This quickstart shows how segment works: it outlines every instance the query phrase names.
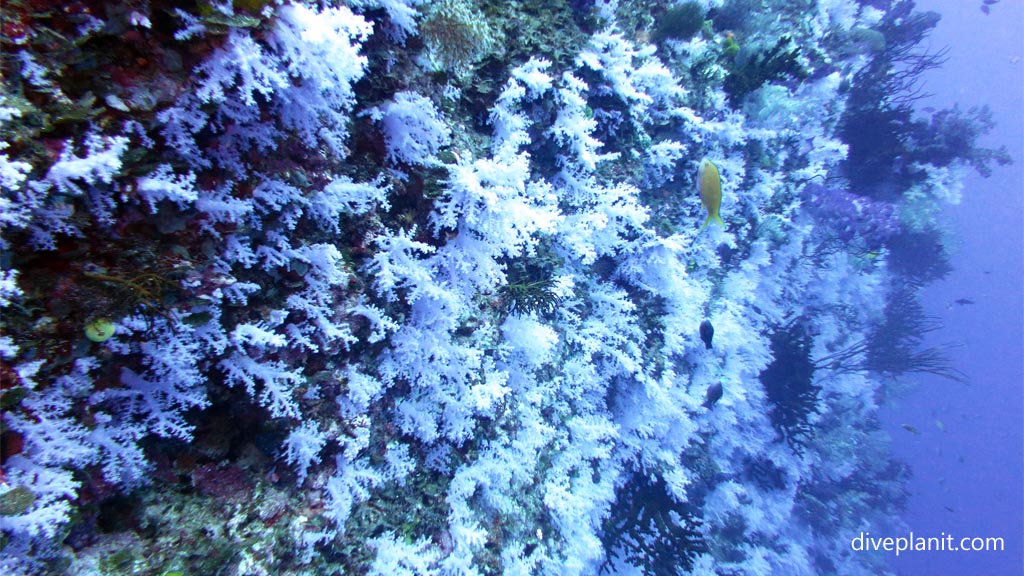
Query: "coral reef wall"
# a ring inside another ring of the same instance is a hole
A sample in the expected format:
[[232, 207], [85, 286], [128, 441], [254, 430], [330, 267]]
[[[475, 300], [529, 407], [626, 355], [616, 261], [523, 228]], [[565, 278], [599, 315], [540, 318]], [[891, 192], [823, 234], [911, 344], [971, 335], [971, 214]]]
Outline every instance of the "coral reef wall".
[[[906, 469], [891, 458], [875, 414], [892, 380], [907, 372], [943, 370], [941, 355], [919, 347], [914, 292], [948, 270], [936, 210], [958, 200], [961, 171], [1007, 160], [1004, 152], [974, 146], [991, 125], [984, 111], [942, 110], [926, 120], [909, 116], [914, 84], [906, 65], [938, 65], [918, 44], [937, 19], [904, 0], [513, 1], [411, 0], [166, 2], [162, 0], [5, 1], [0, 36], [0, 246], [1, 566], [5, 574], [840, 574], [884, 574], [884, 557], [851, 553], [848, 540], [863, 528], [897, 526]], [[707, 226], [696, 174], [705, 157], [720, 171], [722, 225]], [[715, 330], [705, 343], [698, 327], [707, 319]], [[867, 124], [885, 137], [864, 139]]]

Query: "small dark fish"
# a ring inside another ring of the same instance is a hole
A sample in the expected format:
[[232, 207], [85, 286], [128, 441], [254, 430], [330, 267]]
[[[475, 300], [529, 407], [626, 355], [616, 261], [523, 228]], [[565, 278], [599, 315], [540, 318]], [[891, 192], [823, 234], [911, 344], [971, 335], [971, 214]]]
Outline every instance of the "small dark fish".
[[943, 506], [943, 508], [949, 512], [954, 513], [957, 511], [953, 508], [949, 506]]
[[973, 305], [975, 302], [972, 300], [965, 298], [960, 298], [956, 300], [955, 299], [954, 303], [960, 305]]
[[1001, 0], [983, 0], [983, 4], [986, 5], [992, 5], [997, 3]]
[[983, 4], [980, 8], [980, 9], [984, 14], [989, 15], [990, 13], [990, 9], [989, 5], [985, 4]]
[[722, 398], [724, 391], [723, 385], [720, 383], [715, 383], [709, 386], [706, 392], [706, 398], [702, 406], [710, 410], [714, 408], [712, 407]]
[[901, 426], [907, 431], [911, 433], [916, 435], [920, 435], [920, 431], [915, 427], [913, 425], [907, 424], [902, 424]]
[[699, 329], [700, 338], [704, 343], [707, 349], [712, 349], [712, 339], [714, 334], [714, 330], [713, 326], [709, 320], [705, 320], [701, 322]]

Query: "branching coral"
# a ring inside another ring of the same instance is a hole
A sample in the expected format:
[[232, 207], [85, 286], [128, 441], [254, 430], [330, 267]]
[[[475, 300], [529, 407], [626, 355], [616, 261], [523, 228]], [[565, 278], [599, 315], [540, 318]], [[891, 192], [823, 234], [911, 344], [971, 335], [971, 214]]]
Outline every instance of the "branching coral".
[[1005, 146], [996, 149], [984, 148], [975, 145], [978, 140], [994, 128], [991, 111], [987, 106], [973, 107], [965, 111], [955, 104], [952, 108], [938, 111], [932, 114], [928, 121], [915, 121], [909, 136], [913, 146], [913, 157], [916, 161], [942, 167], [959, 160], [965, 161], [985, 178], [991, 176], [992, 171], [991, 164], [1004, 165], [1012, 163]]
[[500, 44], [498, 37], [481, 13], [470, 3], [463, 0], [442, 0], [431, 5], [419, 27], [420, 34], [429, 50], [429, 54], [439, 69], [455, 72], [464, 72], [493, 50], [499, 48]]
[[886, 242], [900, 231], [901, 227], [895, 205], [883, 201], [857, 195], [841, 189], [832, 188], [819, 184], [813, 183], [806, 186], [801, 195], [810, 213], [816, 217], [823, 227], [835, 235], [842, 244], [846, 245], [858, 238], [864, 242], [867, 250], [879, 250]]
[[918, 46], [941, 18], [935, 12], [915, 13], [913, 0], [902, 0], [895, 4], [876, 29], [885, 37], [884, 49], [875, 53], [870, 62], [856, 74], [847, 99], [847, 108], [840, 127], [840, 134], [849, 145], [846, 174], [854, 192], [890, 199], [894, 192], [925, 177], [915, 163], [944, 166], [957, 161], [967, 162], [984, 176], [989, 176], [991, 162], [1002, 165], [1010, 162], [1005, 148], [990, 149], [977, 146], [978, 139], [992, 129], [990, 116], [984, 108], [961, 112], [958, 106], [934, 113], [928, 121], [913, 119], [914, 103], [928, 95], [923, 89], [923, 74], [942, 65], [946, 60], [946, 48], [935, 52], [921, 52]]
[[663, 41], [667, 39], [672, 39], [684, 41], [688, 40], [701, 31], [704, 24], [704, 8], [699, 2], [689, 1], [669, 8], [658, 20], [658, 24], [653, 36], [656, 41]]
[[903, 177], [895, 167], [900, 156], [905, 154], [905, 134], [910, 130], [913, 102], [924, 95], [920, 90], [921, 74], [942, 64], [946, 55], [942, 52], [933, 54], [916, 52], [917, 46], [938, 22], [938, 15], [934, 13], [921, 14], [913, 12], [913, 1], [903, 0], [896, 5], [878, 27], [885, 40], [885, 49], [875, 54], [870, 62], [856, 74], [847, 101], [847, 109], [840, 128], [844, 141], [850, 145], [847, 171], [854, 191], [864, 194], [878, 195], [880, 191], [878, 184], [894, 176]]
[[731, 104], [735, 109], [741, 106], [746, 96], [767, 82], [778, 81], [788, 78], [799, 80], [807, 77], [807, 72], [800, 61], [801, 47], [795, 46], [790, 36], [781, 36], [771, 48], [743, 57], [742, 51], [732, 65], [723, 86]]
[[664, 479], [656, 475], [652, 478], [642, 472], [633, 472], [624, 486], [617, 491], [616, 502], [611, 515], [605, 522], [602, 541], [610, 559], [603, 566], [608, 567], [612, 559], [620, 557], [631, 565], [639, 568], [642, 574], [657, 576], [670, 576], [692, 569], [695, 557], [707, 549], [700, 534], [701, 522], [692, 504], [677, 502], [668, 492]]
[[[824, 462], [814, 466], [809, 475], [813, 480], [800, 482], [794, 501], [794, 516], [807, 523], [817, 538], [845, 537], [863, 528], [867, 521], [873, 530], [898, 527], [909, 495], [906, 484], [911, 474], [909, 466], [893, 457], [889, 445], [889, 436], [881, 429], [877, 419], [864, 420], [848, 408], [831, 409], [819, 424], [830, 432], [818, 439], [823, 445]], [[815, 573], [834, 573], [838, 567], [852, 562], [858, 553], [835, 555], [816, 553], [813, 560]], [[885, 557], [868, 560], [873, 573], [885, 573]], [[844, 473], [837, 473], [836, 467], [844, 467]], [[857, 454], [856, 463], [850, 457]]]
[[162, 294], [169, 288], [174, 286], [173, 282], [157, 274], [151, 273], [143, 273], [127, 279], [98, 272], [84, 271], [83, 274], [86, 278], [123, 287], [131, 299], [138, 304], [144, 304], [153, 308], [160, 308], [162, 304]]
[[966, 375], [951, 365], [948, 359], [948, 352], [952, 345], [946, 344], [921, 348], [926, 335], [941, 329], [942, 325], [938, 319], [925, 316], [912, 287], [900, 286], [888, 297], [882, 321], [871, 330], [868, 336], [844, 348], [817, 359], [814, 363], [816, 369], [828, 371], [833, 374], [869, 371], [895, 378], [910, 373], [925, 373], [961, 382], [966, 381]]
[[504, 301], [506, 309], [510, 312], [526, 315], [533, 313], [547, 315], [554, 311], [559, 302], [559, 297], [555, 291], [556, 283], [548, 266], [544, 266], [542, 262], [518, 261], [510, 264], [507, 276], [507, 282], [499, 288], [499, 294]]
[[771, 407], [771, 421], [778, 434], [797, 452], [801, 452], [812, 436], [811, 416], [817, 411], [820, 388], [814, 381], [815, 364], [811, 359], [811, 337], [806, 328], [803, 319], [797, 318], [778, 328], [771, 337], [772, 362], [759, 375]]
[[552, 312], [557, 304], [558, 298], [553, 291], [555, 284], [554, 279], [546, 278], [532, 281], [514, 281], [504, 285], [500, 289], [500, 293], [507, 303], [508, 311], [524, 314], [536, 313], [545, 314]]
[[922, 307], [913, 291], [906, 288], [898, 288], [888, 299], [885, 310], [884, 321], [874, 329], [868, 339], [864, 364], [867, 369], [894, 377], [909, 373], [926, 373], [963, 382], [967, 378], [961, 371], [950, 365], [947, 356], [948, 345], [921, 348], [925, 335], [942, 328], [939, 320], [925, 316]]
[[888, 266], [903, 282], [909, 285], [919, 287], [945, 277], [952, 269], [941, 232], [937, 230], [931, 229], [922, 231], [904, 230], [889, 239], [886, 245], [889, 251]]

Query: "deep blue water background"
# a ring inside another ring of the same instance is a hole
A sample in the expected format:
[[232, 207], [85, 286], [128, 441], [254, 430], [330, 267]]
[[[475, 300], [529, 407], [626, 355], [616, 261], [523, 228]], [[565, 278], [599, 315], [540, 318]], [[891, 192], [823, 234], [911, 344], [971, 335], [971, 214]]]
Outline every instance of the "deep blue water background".
[[[892, 562], [901, 575], [1024, 575], [1024, 313], [1024, 129], [1024, 61], [1024, 1], [1004, 0], [993, 6], [988, 17], [980, 11], [981, 0], [918, 0], [918, 9], [937, 11], [944, 16], [930, 38], [932, 51], [950, 45], [950, 58], [943, 68], [927, 74], [927, 90], [935, 95], [918, 106], [947, 107], [958, 101], [962, 107], [986, 104], [992, 108], [998, 127], [982, 141], [987, 147], [1007, 146], [1015, 164], [997, 168], [988, 180], [971, 171], [966, 180], [961, 204], [946, 211], [946, 222], [959, 240], [952, 261], [955, 270], [943, 281], [929, 287], [922, 298], [927, 314], [943, 319], [946, 328], [929, 338], [931, 344], [954, 341], [963, 344], [949, 353], [954, 365], [970, 377], [968, 385], [932, 377], [919, 377], [917, 389], [885, 411], [885, 425], [894, 439], [894, 451], [914, 469], [906, 521], [917, 536], [940, 536], [942, 532], [958, 537], [1004, 537], [1007, 549], [1001, 552], [924, 552], [905, 554]], [[955, 305], [957, 298], [973, 299], [974, 305]], [[902, 428], [903, 423], [918, 428], [919, 436]]]

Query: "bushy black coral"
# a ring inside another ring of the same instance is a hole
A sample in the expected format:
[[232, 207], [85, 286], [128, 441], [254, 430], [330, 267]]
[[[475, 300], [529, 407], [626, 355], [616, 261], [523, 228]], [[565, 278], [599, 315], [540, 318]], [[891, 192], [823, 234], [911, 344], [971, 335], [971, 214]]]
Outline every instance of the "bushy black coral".
[[724, 82], [723, 88], [729, 98], [730, 105], [735, 108], [740, 106], [746, 96], [767, 82], [783, 80], [788, 77], [799, 79], [807, 78], [808, 73], [799, 60], [801, 50], [799, 46], [795, 46], [790, 36], [781, 36], [772, 48], [749, 56], [742, 64], [733, 66]]
[[654, 38], [658, 41], [663, 41], [667, 39], [688, 40], [699, 32], [704, 24], [704, 8], [697, 2], [690, 1], [683, 4], [671, 7], [663, 14], [655, 31]]
[[934, 281], [943, 279], [953, 269], [939, 231], [935, 230], [913, 231], [905, 230], [889, 239], [887, 246], [889, 250], [888, 266], [903, 282], [910, 286], [921, 287]]
[[947, 356], [949, 345], [922, 347], [926, 333], [938, 330], [942, 325], [939, 319], [926, 316], [914, 290], [901, 286], [890, 295], [885, 308], [884, 321], [873, 330], [867, 340], [865, 366], [869, 370], [894, 377], [913, 372], [930, 374], [958, 381], [966, 381], [966, 375], [950, 365]]
[[812, 339], [799, 319], [786, 326], [779, 328], [771, 338], [772, 363], [761, 372], [760, 380], [765, 389], [771, 408], [770, 416], [774, 428], [796, 452], [800, 452], [811, 434], [809, 416], [816, 411], [820, 389], [813, 381], [815, 365], [810, 356]]
[[849, 146], [846, 164], [846, 175], [856, 193], [882, 198], [898, 197], [901, 190], [924, 179], [927, 175], [916, 164], [948, 165], [958, 160], [964, 161], [986, 177], [991, 174], [991, 162], [1004, 166], [1011, 161], [1005, 148], [987, 149], [977, 145], [979, 138], [993, 128], [988, 109], [976, 108], [964, 112], [957, 107], [938, 111], [927, 121], [914, 119], [914, 102], [928, 96], [923, 87], [923, 73], [941, 66], [946, 60], [947, 49], [931, 52], [917, 48], [941, 19], [936, 12], [916, 12], [913, 0], [901, 0], [895, 4], [874, 30], [884, 37], [884, 49], [877, 52], [869, 63], [856, 74], [848, 96], [846, 110], [840, 124], [840, 136]]
[[641, 472], [634, 472], [626, 484], [617, 491], [615, 504], [610, 517], [605, 523], [602, 541], [609, 558], [601, 571], [607, 571], [612, 558], [621, 557], [631, 565], [640, 568], [643, 574], [655, 576], [670, 576], [691, 571], [695, 557], [705, 551], [706, 547], [699, 530], [701, 523], [691, 503], [678, 503], [668, 492], [664, 479], [659, 476], [651, 477]]

